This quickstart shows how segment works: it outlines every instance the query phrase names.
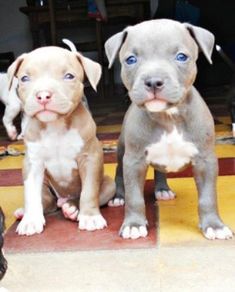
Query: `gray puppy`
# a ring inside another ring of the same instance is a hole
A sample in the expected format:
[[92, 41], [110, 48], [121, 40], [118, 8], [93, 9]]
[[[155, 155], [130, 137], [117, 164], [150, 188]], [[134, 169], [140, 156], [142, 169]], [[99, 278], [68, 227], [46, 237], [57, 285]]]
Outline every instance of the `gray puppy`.
[[218, 171], [218, 165], [214, 150], [214, 126], [213, 119], [205, 103], [193, 85], [197, 73], [196, 60], [197, 61], [199, 48], [210, 63], [214, 42], [214, 36], [207, 30], [187, 24], [183, 24], [172, 20], [163, 19], [147, 21], [127, 28], [108, 39], [105, 45], [105, 49], [110, 65], [112, 65], [118, 53], [121, 64], [121, 76], [132, 103], [127, 112], [124, 121], [118, 145], [118, 164], [116, 176], [117, 191], [116, 196], [109, 205], [122, 205], [125, 199], [125, 218], [119, 233], [124, 238], [137, 238], [147, 236], [147, 224], [143, 192], [146, 173], [149, 164], [157, 171], [155, 176], [157, 183], [155, 189], [155, 195], [157, 199], [173, 199], [175, 195], [168, 187], [165, 173], [178, 171], [191, 163], [198, 192], [199, 199], [198, 206], [200, 222], [200, 227], [205, 237], [209, 239], [225, 239], [232, 238], [233, 234], [231, 230], [223, 224], [218, 214], [217, 205], [216, 182]]

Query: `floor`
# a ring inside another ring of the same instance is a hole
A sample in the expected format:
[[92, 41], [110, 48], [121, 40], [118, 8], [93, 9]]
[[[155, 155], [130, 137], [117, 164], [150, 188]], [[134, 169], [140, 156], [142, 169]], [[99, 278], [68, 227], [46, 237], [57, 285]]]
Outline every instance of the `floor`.
[[[26, 248], [20, 252], [9, 252], [5, 246], [6, 254], [9, 266], [7, 274], [0, 284], [0, 292], [5, 288], [12, 292], [51, 291], [111, 292], [179, 291], [226, 292], [235, 291], [234, 281], [235, 253], [235, 239], [227, 241], [209, 241], [203, 238], [197, 226], [197, 195], [190, 169], [179, 174], [169, 176], [169, 184], [177, 194], [176, 200], [169, 202], [161, 202], [153, 207], [152, 213], [156, 211], [155, 228], [156, 238], [152, 246], [137, 247], [134, 242], [127, 247], [123, 247], [121, 243], [109, 245], [102, 249], [95, 247], [89, 250], [57, 251], [39, 251], [27, 252]], [[225, 222], [235, 231], [235, 147], [232, 140], [225, 139], [231, 136], [228, 112], [224, 104], [220, 102], [212, 103], [213, 97], [208, 94], [208, 103], [215, 119], [217, 139], [216, 152], [219, 159], [220, 173], [218, 180], [218, 197], [220, 213]], [[21, 166], [24, 149], [22, 143], [10, 143], [6, 141], [5, 137], [1, 137], [1, 143], [5, 148], [0, 164], [0, 200], [6, 214], [7, 229], [14, 223], [12, 211], [23, 203], [22, 193]], [[102, 141], [105, 154], [105, 172], [114, 177], [116, 163], [115, 152], [117, 139], [123, 114], [126, 108], [125, 99], [117, 104], [96, 104], [91, 101], [91, 108], [98, 126], [98, 136]], [[147, 175], [150, 184], [153, 177], [153, 171], [150, 169]], [[17, 238], [12, 244], [17, 244]]]

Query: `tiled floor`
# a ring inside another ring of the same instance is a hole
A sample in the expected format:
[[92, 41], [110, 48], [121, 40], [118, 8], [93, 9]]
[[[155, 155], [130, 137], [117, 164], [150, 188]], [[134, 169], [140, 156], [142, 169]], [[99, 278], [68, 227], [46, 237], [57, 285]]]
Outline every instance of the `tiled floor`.
[[[169, 184], [177, 195], [176, 200], [168, 202], [160, 202], [156, 207], [152, 201], [151, 215], [156, 211], [157, 216], [154, 222], [157, 228], [153, 230], [157, 239], [151, 245], [140, 248], [134, 242], [122, 249], [122, 242], [117, 234], [119, 225], [115, 225], [113, 232], [107, 236], [98, 238], [91, 236], [92, 240], [106, 240], [104, 248], [99, 248], [103, 244], [94, 245], [86, 251], [80, 251], [78, 247], [71, 251], [61, 249], [56, 251], [42, 249], [43, 242], [39, 239], [38, 250], [33, 249], [27, 254], [27, 243], [13, 253], [9, 248], [6, 254], [9, 264], [8, 272], [1, 285], [13, 292], [32, 291], [51, 291], [112, 292], [183, 291], [216, 291], [235, 291], [234, 281], [235, 251], [235, 240], [211, 242], [203, 238], [197, 226], [198, 222], [197, 213], [197, 195], [190, 169], [177, 175], [170, 175]], [[235, 147], [231, 139], [227, 145], [221, 138], [231, 136], [230, 123], [226, 106], [221, 103], [210, 105], [216, 124], [217, 140], [216, 152], [219, 158], [220, 174], [218, 181], [218, 197], [220, 213], [224, 221], [235, 230]], [[91, 103], [91, 110], [98, 125], [98, 136], [103, 142], [105, 153], [105, 172], [113, 177], [115, 172], [116, 160], [114, 152], [121, 123], [126, 106], [124, 99], [122, 104], [100, 104]], [[22, 196], [23, 192], [21, 174], [23, 145], [11, 146], [11, 150], [15, 149], [19, 152], [19, 156], [3, 155], [0, 161], [0, 200], [6, 214], [8, 228], [13, 222], [12, 210], [21, 205], [23, 200]], [[9, 246], [17, 245], [16, 236], [11, 234]], [[150, 169], [146, 178], [152, 180], [154, 172]], [[151, 196], [152, 183], [150, 181], [148, 189], [149, 196]], [[2, 145], [9, 145], [4, 141]], [[72, 241], [73, 237], [67, 239]], [[60, 237], [61, 232], [57, 231]], [[113, 243], [116, 237], [117, 242]]]

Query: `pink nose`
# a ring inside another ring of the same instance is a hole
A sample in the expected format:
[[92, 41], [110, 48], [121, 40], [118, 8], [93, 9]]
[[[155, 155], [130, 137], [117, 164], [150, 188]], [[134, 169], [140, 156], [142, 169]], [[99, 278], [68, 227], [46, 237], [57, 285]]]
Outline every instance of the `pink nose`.
[[36, 98], [39, 104], [44, 105], [50, 102], [52, 95], [52, 93], [48, 91], [39, 91], [38, 93], [37, 91]]

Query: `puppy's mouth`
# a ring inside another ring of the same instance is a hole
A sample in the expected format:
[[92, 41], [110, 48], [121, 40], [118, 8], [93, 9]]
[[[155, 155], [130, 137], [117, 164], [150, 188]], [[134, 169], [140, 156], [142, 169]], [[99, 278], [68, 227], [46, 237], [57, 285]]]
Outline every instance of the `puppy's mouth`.
[[167, 101], [162, 99], [156, 98], [149, 100], [144, 103], [146, 104], [144, 104], [147, 110], [151, 112], [158, 112], [163, 111], [168, 108], [167, 107], [168, 103], [166, 102]]
[[144, 103], [145, 108], [149, 111], [152, 112], [158, 112], [166, 110], [169, 106], [169, 104], [166, 99], [161, 95], [152, 93], [148, 93], [146, 99]]
[[57, 111], [52, 110], [45, 108], [44, 109], [37, 111], [34, 116], [39, 120], [43, 122], [49, 122], [57, 119], [57, 118], [59, 114]]

